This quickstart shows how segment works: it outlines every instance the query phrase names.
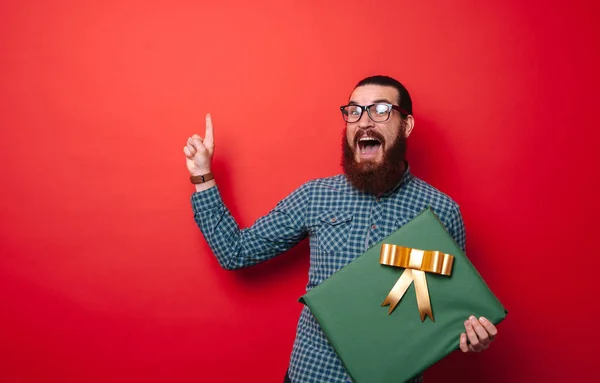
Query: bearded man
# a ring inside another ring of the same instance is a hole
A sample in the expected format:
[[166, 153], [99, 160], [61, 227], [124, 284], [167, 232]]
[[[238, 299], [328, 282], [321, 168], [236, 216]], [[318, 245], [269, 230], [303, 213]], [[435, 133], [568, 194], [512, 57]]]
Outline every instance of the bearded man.
[[[300, 186], [250, 227], [241, 229], [223, 202], [211, 171], [211, 162], [214, 151], [213, 125], [209, 114], [206, 119], [206, 136], [202, 138], [196, 134], [189, 138], [183, 149], [190, 178], [197, 190], [190, 196], [195, 221], [222, 267], [232, 269], [247, 267], [269, 259], [288, 250], [308, 236], [310, 244], [310, 264], [307, 291], [316, 286], [370, 248], [419, 214], [424, 208], [431, 207], [461, 248], [465, 251], [465, 230], [459, 207], [451, 198], [412, 174], [405, 157], [407, 140], [414, 127], [411, 98], [406, 88], [395, 79], [385, 76], [374, 76], [361, 80], [355, 87], [347, 104], [340, 108], [346, 127], [342, 142], [342, 160], [343, 174], [312, 180]], [[284, 382], [301, 383], [350, 383], [350, 378], [308, 307], [304, 306], [298, 322], [296, 336]], [[478, 352], [487, 348], [497, 334], [497, 328], [485, 318], [470, 317], [464, 322], [465, 330], [457, 341], [462, 352]], [[422, 374], [413, 378], [413, 382], [422, 381]]]

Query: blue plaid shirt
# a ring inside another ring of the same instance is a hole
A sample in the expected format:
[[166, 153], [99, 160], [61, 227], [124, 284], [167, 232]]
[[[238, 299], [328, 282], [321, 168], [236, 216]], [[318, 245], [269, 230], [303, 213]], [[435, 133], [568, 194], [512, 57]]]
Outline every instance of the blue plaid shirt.
[[[281, 201], [266, 215], [260, 218], [249, 228], [241, 229], [222, 200], [217, 187], [193, 194], [191, 200], [195, 220], [222, 267], [229, 269], [247, 267], [266, 260], [286, 251], [308, 236], [310, 244], [310, 265], [307, 292], [413, 218], [427, 207], [431, 207], [463, 250], [465, 249], [465, 231], [459, 207], [453, 200], [430, 185], [411, 175], [409, 166], [400, 183], [391, 191], [379, 197], [360, 192], [353, 188], [343, 174], [306, 182]], [[340, 360], [308, 308], [304, 306], [299, 319], [289, 366], [289, 376], [293, 383], [340, 383], [351, 381]], [[423, 376], [417, 376], [413, 381], [421, 381]]]

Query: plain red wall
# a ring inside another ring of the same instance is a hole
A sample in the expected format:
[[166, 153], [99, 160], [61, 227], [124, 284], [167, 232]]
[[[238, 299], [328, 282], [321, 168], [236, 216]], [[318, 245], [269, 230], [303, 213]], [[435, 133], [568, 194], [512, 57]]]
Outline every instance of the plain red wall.
[[427, 381], [569, 381], [600, 376], [598, 370], [597, 269], [598, 169], [599, 49], [598, 4], [592, 1], [379, 1], [262, 1], [259, 6], [240, 1], [4, 1], [0, 6], [0, 126], [0, 174], [0, 382], [280, 382], [286, 368], [301, 306], [297, 301], [307, 283], [308, 249], [306, 243], [274, 260], [250, 269], [229, 273], [218, 266], [193, 220], [189, 199], [193, 188], [187, 179], [182, 148], [189, 134], [204, 133], [204, 113], [213, 113], [216, 139], [215, 173], [227, 203], [242, 225], [249, 225], [305, 180], [339, 173], [341, 121], [339, 110], [358, 80], [372, 74], [390, 74], [404, 82], [414, 97], [416, 128], [408, 144], [413, 173], [452, 196], [462, 207], [468, 234], [468, 255], [510, 312], [493, 347], [481, 354], [453, 354], [426, 372]]

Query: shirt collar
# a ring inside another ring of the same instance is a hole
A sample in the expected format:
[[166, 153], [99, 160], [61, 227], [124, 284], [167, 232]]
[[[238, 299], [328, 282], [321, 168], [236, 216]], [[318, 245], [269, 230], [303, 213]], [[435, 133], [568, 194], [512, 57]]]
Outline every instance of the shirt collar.
[[407, 160], [404, 161], [405, 165], [405, 171], [401, 179], [397, 185], [394, 188], [380, 196], [378, 197], [385, 197], [395, 193], [401, 188], [412, 180], [413, 177], [410, 170], [410, 166]]

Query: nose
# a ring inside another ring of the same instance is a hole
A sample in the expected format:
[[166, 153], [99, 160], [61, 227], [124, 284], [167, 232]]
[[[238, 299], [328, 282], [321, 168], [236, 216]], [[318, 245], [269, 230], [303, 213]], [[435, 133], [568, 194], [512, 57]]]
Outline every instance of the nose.
[[373, 128], [374, 124], [372, 120], [369, 116], [366, 110], [363, 112], [361, 117], [357, 122], [358, 127], [362, 129]]

